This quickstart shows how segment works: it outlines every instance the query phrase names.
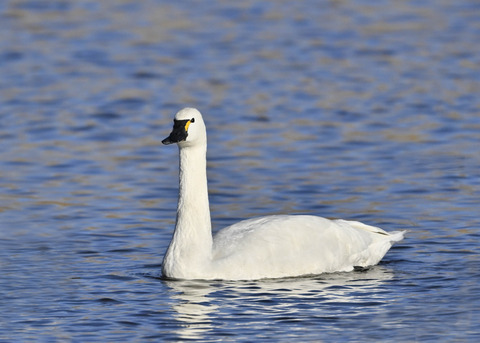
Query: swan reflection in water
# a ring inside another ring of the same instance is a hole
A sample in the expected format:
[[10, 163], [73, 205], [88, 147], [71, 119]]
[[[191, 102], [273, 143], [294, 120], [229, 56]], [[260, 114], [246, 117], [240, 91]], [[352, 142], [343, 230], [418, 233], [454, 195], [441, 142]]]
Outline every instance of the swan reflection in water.
[[[385, 283], [394, 277], [393, 271], [381, 264], [364, 271], [324, 274], [317, 276], [251, 281], [173, 280], [163, 280], [171, 292], [171, 299], [175, 301], [171, 306], [175, 317], [181, 327], [176, 334], [181, 339], [200, 339], [219, 330], [223, 325], [229, 325], [229, 331], [235, 325], [245, 328], [243, 324], [248, 326], [253, 322], [266, 325], [266, 318], [271, 324], [271, 319], [299, 321], [324, 320], [334, 321], [349, 316], [353, 316], [364, 313], [377, 313], [382, 311], [382, 306], [392, 299], [385, 289]], [[348, 306], [353, 309], [346, 314], [344, 306]]]
[[171, 305], [175, 316], [180, 325], [177, 335], [182, 339], [189, 339], [193, 340], [202, 338], [207, 333], [215, 327], [212, 323], [211, 315], [217, 311], [218, 306], [208, 299], [209, 294], [214, 290], [213, 281], [191, 280], [164, 280], [164, 283], [172, 290], [171, 299], [178, 300]]

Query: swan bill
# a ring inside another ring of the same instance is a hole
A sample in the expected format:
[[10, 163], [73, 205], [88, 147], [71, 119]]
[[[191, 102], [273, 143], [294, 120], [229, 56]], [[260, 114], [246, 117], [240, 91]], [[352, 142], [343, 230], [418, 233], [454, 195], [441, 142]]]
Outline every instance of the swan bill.
[[174, 120], [174, 126], [172, 131], [168, 137], [163, 140], [162, 139], [162, 143], [166, 145], [180, 142], [185, 141], [188, 136], [188, 128], [192, 121], [193, 120]]

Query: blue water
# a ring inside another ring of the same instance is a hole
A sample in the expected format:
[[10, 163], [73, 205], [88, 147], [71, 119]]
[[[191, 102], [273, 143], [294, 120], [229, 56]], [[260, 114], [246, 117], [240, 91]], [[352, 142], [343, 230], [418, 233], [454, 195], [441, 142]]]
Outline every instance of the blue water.
[[[5, 0], [0, 3], [0, 342], [225, 341], [245, 342], [310, 341], [477, 342], [480, 338], [480, 219], [480, 155], [478, 151], [480, 134], [480, 7], [478, 1], [297, 1], [116, 1]], [[277, 280], [241, 282], [168, 281], [160, 279], [160, 265], [173, 230], [177, 196], [177, 148], [162, 146], [161, 141], [170, 132], [174, 113], [184, 106], [195, 106], [203, 112], [209, 134], [208, 173], [214, 230], [252, 216], [282, 213], [303, 213], [362, 221], [389, 230], [408, 229], [407, 238], [395, 246], [380, 264], [366, 271]]]

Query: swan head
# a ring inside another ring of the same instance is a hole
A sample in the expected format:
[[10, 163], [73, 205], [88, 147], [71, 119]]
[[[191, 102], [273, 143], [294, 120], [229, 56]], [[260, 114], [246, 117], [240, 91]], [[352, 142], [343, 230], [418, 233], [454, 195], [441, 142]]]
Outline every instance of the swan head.
[[202, 144], [206, 144], [206, 131], [204, 122], [201, 114], [196, 108], [185, 108], [176, 113], [174, 120], [174, 124], [173, 129], [169, 136], [161, 142], [166, 145], [176, 143], [181, 147], [197, 145]]

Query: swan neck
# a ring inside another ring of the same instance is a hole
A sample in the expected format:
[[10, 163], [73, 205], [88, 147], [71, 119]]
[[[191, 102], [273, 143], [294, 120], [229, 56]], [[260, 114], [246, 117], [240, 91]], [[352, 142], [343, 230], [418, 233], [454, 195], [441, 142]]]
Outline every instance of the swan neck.
[[[199, 223], [202, 228], [210, 230], [211, 223], [210, 217], [206, 168], [206, 149], [188, 147], [180, 149], [179, 172], [179, 185], [178, 214], [183, 216], [177, 217], [177, 226], [182, 219], [186, 218], [195, 219], [195, 223]], [[211, 235], [211, 231], [207, 232]]]
[[171, 242], [164, 260], [164, 273], [169, 277], [190, 278], [192, 270], [199, 272], [211, 261], [212, 249], [212, 239], [206, 168], [206, 147], [180, 147], [179, 171], [179, 193], [175, 231]]

